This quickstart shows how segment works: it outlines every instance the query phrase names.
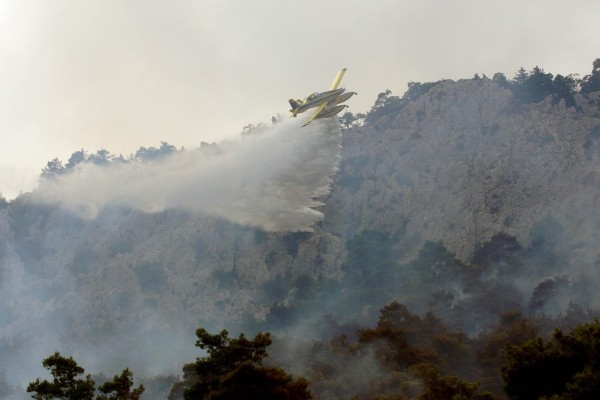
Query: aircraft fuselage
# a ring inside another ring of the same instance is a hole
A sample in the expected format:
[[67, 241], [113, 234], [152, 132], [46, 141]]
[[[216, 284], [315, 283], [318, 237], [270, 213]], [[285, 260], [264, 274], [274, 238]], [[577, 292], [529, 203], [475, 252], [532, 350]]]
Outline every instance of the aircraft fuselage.
[[288, 99], [291, 106], [290, 112], [294, 118], [297, 114], [302, 113], [311, 108], [318, 108], [308, 118], [302, 126], [306, 126], [316, 119], [332, 117], [344, 110], [347, 106], [342, 104], [355, 94], [355, 92], [349, 92], [345, 93], [345, 88], [338, 88], [347, 68], [342, 68], [335, 77], [330, 90], [322, 92], [316, 92], [309, 95], [303, 100]]
[[331, 90], [319, 93], [314, 93], [305, 98], [304, 101], [300, 102], [299, 107], [294, 110], [294, 114], [302, 113], [309, 109], [319, 106], [324, 103], [330, 102], [334, 99], [342, 94], [346, 90], [343, 88]]

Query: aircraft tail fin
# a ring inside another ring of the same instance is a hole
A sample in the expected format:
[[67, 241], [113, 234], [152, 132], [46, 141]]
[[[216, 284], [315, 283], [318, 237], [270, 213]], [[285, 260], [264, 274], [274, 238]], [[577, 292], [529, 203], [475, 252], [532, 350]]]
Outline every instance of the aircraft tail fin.
[[292, 111], [297, 109], [300, 105], [301, 104], [297, 101], [293, 99], [289, 99], [289, 102], [292, 108]]

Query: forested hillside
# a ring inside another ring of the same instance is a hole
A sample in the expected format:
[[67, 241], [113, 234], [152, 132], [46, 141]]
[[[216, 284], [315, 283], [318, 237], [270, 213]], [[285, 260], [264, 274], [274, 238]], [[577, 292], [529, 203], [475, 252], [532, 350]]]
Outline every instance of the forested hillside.
[[[597, 289], [600, 283], [597, 206], [600, 200], [600, 62], [598, 58], [585, 77], [554, 75], [539, 68], [518, 71], [511, 80], [503, 74], [455, 81], [411, 83], [403, 97], [384, 90], [366, 115], [348, 113], [340, 118], [341, 158], [329, 192], [316, 199], [313, 208], [324, 215], [309, 231], [274, 231], [180, 208], [148, 213], [117, 202], [104, 206], [94, 218], [84, 218], [57, 203], [40, 202], [34, 190], [9, 201], [0, 197], [0, 355], [4, 361], [0, 392], [15, 396], [43, 372], [40, 361], [56, 351], [73, 356], [92, 373], [113, 376], [128, 367], [146, 388], [142, 398], [180, 398], [202, 382], [202, 366], [215, 360], [193, 362], [201, 353], [194, 348], [196, 328], [202, 327], [197, 343], [216, 343], [215, 354], [240, 344], [226, 335], [211, 337], [208, 332], [256, 335], [260, 355], [220, 365], [223, 373], [207, 377], [211, 392], [230, 381], [242, 388], [246, 373], [304, 396], [332, 399], [431, 399], [458, 394], [471, 399], [563, 395], [569, 398], [596, 393], [600, 386], [593, 377], [599, 361], [581, 357], [581, 349], [594, 348], [600, 304]], [[42, 181], [77, 173], [78, 165], [93, 164], [100, 168], [128, 163], [154, 163], [183, 150], [163, 142], [159, 148], [142, 148], [132, 157], [115, 157], [105, 150], [94, 152], [76, 151], [68, 161], [51, 160], [42, 171]], [[565, 363], [573, 361], [554, 386], [530, 385], [523, 367], [545, 372], [556, 351]], [[203, 150], [219, 157], [219, 144], [204, 145]], [[271, 128], [265, 125], [244, 133], [255, 136]], [[259, 333], [270, 332], [273, 342], [266, 357], [262, 352], [272, 343]], [[534, 365], [521, 365], [528, 356]]]

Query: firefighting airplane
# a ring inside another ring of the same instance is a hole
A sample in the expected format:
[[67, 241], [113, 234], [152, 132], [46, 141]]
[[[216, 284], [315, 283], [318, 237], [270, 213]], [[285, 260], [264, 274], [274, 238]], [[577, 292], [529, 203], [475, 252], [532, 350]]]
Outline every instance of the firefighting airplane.
[[303, 100], [299, 100], [290, 99], [289, 102], [292, 108], [290, 111], [295, 118], [297, 114], [302, 113], [311, 108], [317, 107], [317, 109], [307, 120], [302, 126], [306, 126], [316, 119], [331, 117], [342, 111], [347, 105], [341, 104], [357, 93], [351, 92], [344, 93], [344, 88], [337, 89], [347, 69], [343, 68], [337, 74], [333, 82], [330, 90], [320, 93], [316, 92], [309, 95]]

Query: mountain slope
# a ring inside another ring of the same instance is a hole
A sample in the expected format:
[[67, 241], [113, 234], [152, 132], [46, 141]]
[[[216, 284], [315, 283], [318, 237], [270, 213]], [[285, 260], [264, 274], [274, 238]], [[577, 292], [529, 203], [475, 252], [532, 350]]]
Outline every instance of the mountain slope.
[[454, 81], [443, 81], [397, 113], [383, 116], [373, 123], [348, 130], [343, 137], [342, 165], [326, 207], [324, 226], [344, 238], [364, 228], [383, 230], [391, 233], [406, 232], [399, 244], [410, 257], [427, 240], [440, 240], [461, 258], [468, 259], [477, 247], [499, 232], [513, 235], [524, 245], [531, 244], [530, 229], [550, 214], [563, 225], [569, 235], [574, 236], [590, 251], [596, 238], [581, 230], [594, 230], [596, 221], [591, 217], [598, 197], [599, 165], [600, 114], [598, 106], [590, 107], [598, 97], [598, 92], [588, 98], [577, 94], [577, 102], [588, 107], [566, 108], [564, 99], [555, 104], [551, 96], [537, 104], [522, 104], [507, 90], [488, 79]]

